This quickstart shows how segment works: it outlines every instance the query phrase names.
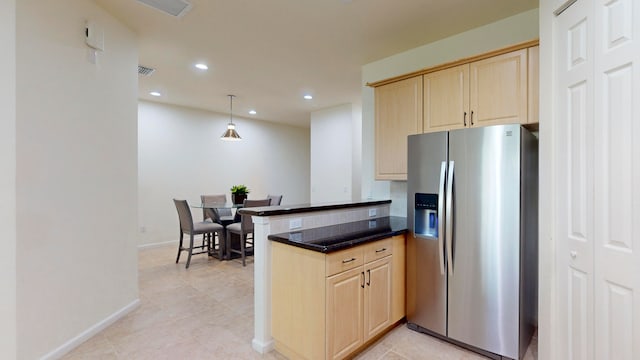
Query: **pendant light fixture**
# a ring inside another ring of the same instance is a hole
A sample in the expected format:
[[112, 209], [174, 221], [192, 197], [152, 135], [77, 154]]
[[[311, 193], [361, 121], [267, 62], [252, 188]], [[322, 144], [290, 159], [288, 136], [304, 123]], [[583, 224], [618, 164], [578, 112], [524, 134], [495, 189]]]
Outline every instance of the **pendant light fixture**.
[[226, 130], [221, 137], [221, 140], [230, 141], [237, 141], [241, 140], [241, 138], [235, 129], [235, 125], [233, 122], [233, 117], [232, 113], [233, 109], [233, 99], [236, 95], [228, 95], [228, 96], [230, 100], [230, 121], [228, 125]]

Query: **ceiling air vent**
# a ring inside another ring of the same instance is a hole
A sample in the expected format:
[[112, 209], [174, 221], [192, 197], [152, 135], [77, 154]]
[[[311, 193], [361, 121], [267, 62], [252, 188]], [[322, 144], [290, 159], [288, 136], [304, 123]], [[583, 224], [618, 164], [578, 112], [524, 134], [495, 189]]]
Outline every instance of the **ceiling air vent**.
[[191, 4], [183, 0], [137, 0], [138, 2], [146, 5], [161, 11], [167, 14], [171, 15], [175, 17], [181, 17], [191, 8]]
[[147, 67], [140, 65], [138, 65], [138, 74], [140, 75], [147, 76], [151, 76], [155, 71], [155, 69]]

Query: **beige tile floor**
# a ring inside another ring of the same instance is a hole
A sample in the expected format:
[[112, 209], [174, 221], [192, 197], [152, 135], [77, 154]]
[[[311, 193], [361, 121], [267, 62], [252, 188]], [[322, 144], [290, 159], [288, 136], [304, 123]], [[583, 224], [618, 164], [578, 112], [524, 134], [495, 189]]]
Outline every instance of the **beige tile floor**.
[[[173, 245], [139, 251], [139, 280], [140, 306], [132, 312], [66, 355], [65, 359], [285, 359], [274, 351], [262, 356], [251, 349], [253, 333], [253, 265], [250, 260], [244, 269], [239, 261], [220, 261], [203, 255], [193, 256], [189, 270], [184, 269], [185, 258], [178, 264], [174, 263], [176, 249]], [[394, 329], [356, 358], [361, 359], [486, 359], [481, 356], [426, 335], [414, 332], [401, 325]], [[534, 340], [524, 359], [535, 360], [537, 346]]]

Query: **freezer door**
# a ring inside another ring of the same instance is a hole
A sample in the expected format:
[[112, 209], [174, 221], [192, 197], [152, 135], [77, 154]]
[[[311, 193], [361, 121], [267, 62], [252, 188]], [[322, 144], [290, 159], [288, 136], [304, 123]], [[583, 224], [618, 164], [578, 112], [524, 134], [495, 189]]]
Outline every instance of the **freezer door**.
[[[443, 231], [432, 231], [435, 224], [439, 230], [444, 224], [444, 211], [438, 211], [444, 204], [444, 185], [445, 175], [441, 165], [446, 164], [446, 154], [447, 132], [427, 134], [413, 135], [408, 137], [408, 179], [407, 184], [408, 226], [409, 230], [407, 252], [407, 318], [409, 322], [442, 335], [446, 335], [446, 275], [443, 248]], [[427, 208], [421, 205], [416, 211], [416, 194], [424, 194], [420, 198], [427, 202], [433, 203], [433, 199], [437, 199], [435, 208]], [[420, 230], [416, 233], [416, 222], [420, 228], [430, 223], [430, 231]], [[437, 224], [434, 223], [434, 210], [435, 216]]]
[[450, 255], [452, 259], [448, 281], [448, 336], [453, 339], [510, 358], [518, 359], [519, 279], [519, 263], [520, 135], [520, 125], [506, 125], [451, 131], [449, 138], [449, 160], [454, 163], [453, 180], [453, 229]]

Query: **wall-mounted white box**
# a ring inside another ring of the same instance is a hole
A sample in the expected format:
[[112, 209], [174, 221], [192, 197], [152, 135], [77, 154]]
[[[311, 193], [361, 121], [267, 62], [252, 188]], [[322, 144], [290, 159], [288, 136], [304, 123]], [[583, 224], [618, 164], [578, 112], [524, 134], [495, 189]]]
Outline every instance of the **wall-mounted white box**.
[[102, 26], [91, 20], [87, 20], [85, 26], [85, 40], [87, 45], [92, 48], [100, 51], [104, 51], [104, 30]]

